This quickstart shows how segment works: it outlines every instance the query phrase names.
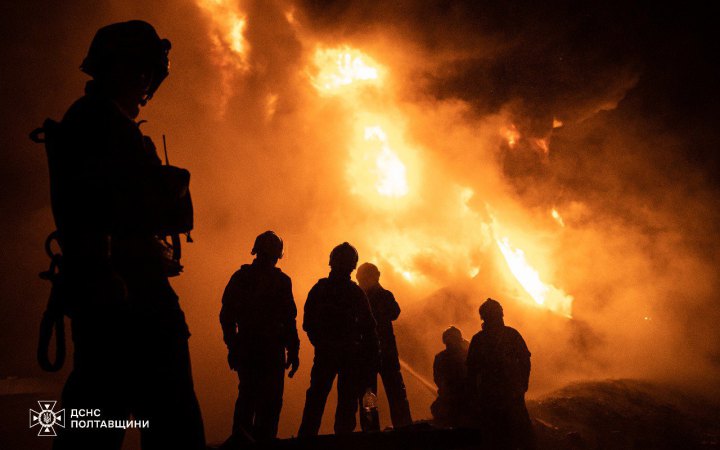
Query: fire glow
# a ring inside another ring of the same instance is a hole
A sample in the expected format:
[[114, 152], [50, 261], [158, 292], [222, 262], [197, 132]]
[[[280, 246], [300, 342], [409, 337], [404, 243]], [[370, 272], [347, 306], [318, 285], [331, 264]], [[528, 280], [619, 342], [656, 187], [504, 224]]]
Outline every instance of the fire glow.
[[312, 83], [319, 91], [325, 93], [336, 93], [340, 89], [357, 83], [376, 84], [380, 83], [380, 70], [372, 59], [358, 50], [345, 46], [339, 48], [317, 49], [314, 58], [314, 64], [319, 70]]
[[[345, 44], [327, 47], [317, 43], [307, 43], [312, 50], [305, 71], [320, 100], [331, 98], [344, 114], [337, 121], [346, 125], [349, 133], [345, 142], [338, 142], [348, 151], [347, 167], [348, 190], [384, 219], [398, 224], [391, 227], [369, 223], [362, 234], [374, 237], [369, 258], [388, 263], [400, 278], [420, 291], [442, 287], [449, 276], [477, 277], [481, 271], [471, 253], [481, 250], [487, 252], [497, 244], [512, 274], [537, 305], [564, 316], [570, 317], [572, 297], [551, 285], [543, 283], [538, 272], [527, 261], [523, 250], [513, 247], [507, 237], [491, 238], [494, 228], [467, 205], [473, 191], [446, 180], [458, 189], [457, 206], [453, 200], [440, 208], [448, 218], [432, 221], [436, 227], [403, 222], [402, 213], [409, 205], [424, 202], [420, 181], [428, 182], [422, 172], [421, 153], [406, 141], [407, 131], [405, 127], [411, 120], [395, 97], [393, 89], [386, 81], [388, 69], [360, 49]], [[223, 0], [199, 0], [197, 5], [211, 17], [210, 37], [218, 54], [217, 63], [223, 74], [224, 85], [231, 95], [236, 75], [251, 71], [250, 46], [244, 36], [248, 19], [235, 5]], [[511, 124], [501, 128], [500, 133], [507, 145], [514, 149], [521, 137], [515, 125]], [[270, 93], [266, 100], [266, 119], [270, 120], [276, 112], [277, 96]], [[440, 275], [427, 273], [428, 260], [435, 260], [444, 268]], [[484, 230], [480, 235], [469, 237], [465, 229]], [[547, 142], [538, 144], [547, 153]], [[452, 223], [451, 227], [446, 226], [445, 219]], [[296, 23], [292, 16], [288, 21]]]
[[[399, 198], [407, 196], [410, 191], [407, 180], [407, 167], [390, 145], [388, 135], [381, 125], [367, 125], [363, 128], [363, 141], [356, 146], [354, 161], [348, 172], [354, 181], [352, 191], [361, 196], [371, 195], [368, 189], [368, 174], [373, 181], [372, 185], [378, 195], [389, 198]], [[372, 109], [368, 102], [342, 90], [355, 85], [371, 85], [378, 90], [384, 86], [379, 76], [380, 71], [373, 60], [359, 50], [345, 46], [337, 49], [316, 49], [314, 63], [319, 72], [312, 83], [321, 95], [338, 95], [342, 92], [346, 105], [356, 117], [373, 116]], [[536, 305], [570, 318], [573, 297], [552, 285], [543, 282], [537, 270], [528, 263], [523, 250], [512, 246], [507, 237], [494, 239], [512, 274], [520, 285], [529, 295]], [[397, 259], [386, 253], [386, 259], [407, 282], [415, 284], [423, 278], [412, 269], [412, 261], [417, 248], [428, 247], [417, 242], [407, 242], [403, 245], [404, 263], [400, 264]], [[501, 131], [509, 147], [513, 148], [521, 137], [515, 125], [511, 125]], [[460, 195], [462, 208], [467, 220], [478, 220], [467, 206], [467, 202], [473, 194], [472, 190], [464, 189]], [[464, 272], [473, 278], [480, 272], [476, 267], [470, 267]], [[539, 144], [545, 153], [549, 151], [546, 140], [542, 140]], [[397, 245], [390, 245], [390, 252], [400, 251]], [[442, 246], [453, 248], [459, 243], [448, 243]], [[383, 116], [384, 123], [395, 122]], [[497, 228], [495, 221], [493, 229]]]
[[497, 245], [503, 256], [511, 272], [523, 288], [537, 304], [559, 314], [570, 318], [573, 297], [567, 294], [554, 286], [544, 283], [541, 279], [538, 271], [529, 264], [523, 250], [512, 246], [507, 237], [496, 238]]
[[379, 142], [380, 146], [380, 150], [375, 160], [377, 171], [377, 180], [375, 185], [379, 194], [390, 197], [401, 197], [407, 195], [408, 191], [406, 176], [406, 168], [402, 162], [389, 146], [385, 132], [378, 126], [365, 128], [364, 139], [369, 142]]

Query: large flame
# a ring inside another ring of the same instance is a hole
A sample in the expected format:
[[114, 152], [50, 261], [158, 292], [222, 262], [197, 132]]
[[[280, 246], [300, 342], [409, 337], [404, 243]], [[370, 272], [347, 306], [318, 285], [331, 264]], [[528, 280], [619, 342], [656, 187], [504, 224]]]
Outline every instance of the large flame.
[[[407, 166], [403, 159], [411, 159], [410, 151], [398, 137], [403, 133], [398, 132], [398, 120], [392, 119], [387, 111], [377, 112], [372, 98], [356, 95], [356, 88], [364, 86], [378, 88], [383, 86], [382, 74], [386, 70], [372, 58], [357, 49], [345, 45], [337, 48], [316, 48], [313, 60], [316, 73], [311, 82], [320, 94], [337, 97], [352, 114], [355, 119], [354, 131], [358, 134], [355, 143], [350, 145], [350, 163], [348, 167], [348, 177], [351, 181], [351, 192], [369, 199], [379, 196], [390, 199], [406, 196], [410, 190], [407, 175]], [[405, 158], [401, 157], [400, 149], [404, 150]]]
[[[385, 206], [385, 214], [397, 214], [406, 205], [413, 190], [411, 179], [421, 179], [418, 152], [404, 141], [407, 120], [383, 80], [387, 69], [361, 50], [349, 46], [325, 47], [317, 45], [308, 71], [312, 84], [320, 96], [332, 97], [343, 105], [354, 136], [349, 136], [347, 145], [349, 190], [374, 206]], [[447, 269], [446, 274], [461, 274], [466, 277], [474, 277], [481, 271], [466, 248], [487, 246], [482, 237], [467, 240], [468, 234], [458, 233], [463, 227], [493, 229], [466, 205], [473, 192], [458, 186], [458, 201], [455, 209], [449, 208], [445, 213], [456, 217], [457, 228], [445, 235], [433, 229], [406, 227], [397, 230], [380, 227], [376, 230], [367, 230], [374, 238], [374, 258], [386, 262], [407, 282], [428, 288], [434, 286], [423, 265], [431, 261]], [[249, 55], [250, 47], [244, 37], [248, 21], [235, 3], [224, 0], [196, 0], [198, 6], [208, 14], [211, 20], [210, 34], [219, 67], [223, 74], [224, 102], [232, 90], [236, 75], [247, 72], [250, 68]], [[512, 273], [536, 304], [563, 315], [570, 316], [572, 297], [542, 281], [538, 272], [528, 263], [522, 250], [513, 247], [506, 236], [495, 240]], [[516, 127], [511, 124], [500, 131], [510, 148], [515, 147], [521, 137]], [[274, 116], [277, 98], [270, 93], [266, 107], [267, 120]], [[547, 141], [537, 143], [547, 153]], [[294, 18], [291, 14], [286, 18], [293, 24]]]
[[320, 92], [332, 94], [338, 93], [340, 89], [361, 82], [369, 84], [379, 84], [381, 70], [377, 63], [368, 56], [356, 49], [346, 46], [338, 48], [317, 48], [314, 57], [314, 64], [318, 71], [312, 82]]
[[546, 308], [552, 311], [571, 318], [573, 297], [562, 290], [550, 284], [543, 282], [538, 271], [528, 262], [525, 253], [522, 249], [513, 246], [508, 237], [502, 236], [495, 239], [498, 247], [504, 258], [511, 273], [522, 287], [534, 301], [538, 305]]
[[379, 142], [380, 149], [375, 160], [377, 171], [377, 180], [375, 184], [378, 193], [384, 196], [393, 197], [401, 197], [407, 195], [408, 189], [405, 166], [388, 144], [387, 136], [381, 127], [377, 126], [365, 127], [364, 138], [370, 143]]
[[[397, 199], [409, 195], [408, 168], [396, 149], [404, 148], [405, 159], [417, 156], [415, 151], [409, 150], [403, 142], [391, 144], [392, 139], [387, 131], [392, 127], [396, 136], [402, 136], [401, 125], [404, 119], [396, 120], [385, 111], [378, 113], [371, 103], [372, 97], [357, 95], [356, 87], [367, 86], [380, 90], [384, 85], [380, 74], [386, 71], [377, 62], [357, 49], [346, 46], [336, 48], [316, 48], [313, 61], [317, 72], [312, 81], [319, 94], [339, 97], [356, 121], [355, 129], [362, 133], [362, 140], [356, 139], [350, 151], [350, 164], [348, 170], [351, 181], [351, 191], [365, 198], [385, 197]], [[396, 234], [392, 230], [382, 229], [376, 238], [377, 246], [376, 255], [391, 265], [406, 281], [414, 284], [422, 282], [427, 286], [428, 281], [423, 275], [423, 271], [418, 269], [417, 264], [424, 256], [436, 260], [445, 261], [444, 266], [455, 266], [463, 246], [478, 245], [477, 242], [458, 242], [458, 235], [441, 237], [437, 232], [430, 236], [423, 232], [414, 233], [407, 228]], [[570, 318], [573, 298], [560, 289], [542, 281], [538, 272], [528, 262], [523, 251], [512, 246], [507, 236], [494, 239], [512, 274], [537, 305]], [[464, 221], [482, 226], [482, 222], [467, 205], [474, 193], [470, 188], [459, 189], [459, 208], [455, 213]], [[520, 134], [514, 124], [502, 128], [501, 132], [509, 147], [515, 147], [520, 139]], [[466, 259], [466, 268], [459, 271], [467, 276], [474, 277], [479, 273], [479, 268]], [[546, 154], [549, 150], [546, 139], [536, 143]], [[497, 231], [497, 222], [493, 220], [492, 229]], [[391, 203], [392, 208], [397, 208], [398, 203]]]

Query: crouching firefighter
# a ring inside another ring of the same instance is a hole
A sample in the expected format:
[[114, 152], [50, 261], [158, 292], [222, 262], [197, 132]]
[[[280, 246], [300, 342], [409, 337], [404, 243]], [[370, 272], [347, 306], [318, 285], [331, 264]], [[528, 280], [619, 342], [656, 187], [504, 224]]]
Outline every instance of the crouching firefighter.
[[[51, 204], [57, 230], [46, 243], [46, 250], [53, 255], [53, 266], [41, 276], [53, 280], [51, 300], [43, 322], [38, 357], [44, 369], [58, 370], [62, 364], [62, 351], [51, 364], [46, 349], [55, 324], [58, 344], [62, 344], [62, 315], [71, 319], [74, 354], [73, 369], [63, 389], [62, 402], [65, 410], [100, 410], [96, 420], [141, 423], [142, 449], [204, 449], [204, 431], [192, 380], [188, 347], [189, 334], [183, 312], [167, 277], [180, 274], [179, 234], [191, 231], [193, 222], [188, 170], [162, 164], [150, 139], [142, 134], [135, 119], [168, 74], [169, 40], [160, 38], [150, 23], [131, 21], [105, 26], [98, 31], [80, 68], [93, 79], [86, 84], [85, 95], [72, 105], [60, 123], [47, 119], [42, 127], [30, 134], [34, 141], [45, 143], [50, 171]], [[98, 427], [78, 429], [67, 425], [54, 441], [54, 449], [121, 449], [124, 428]], [[61, 252], [54, 254], [51, 240], [57, 240]]]
[[282, 404], [284, 385], [285, 369], [290, 368], [288, 375], [291, 379], [299, 367], [299, 340], [296, 325], [297, 308], [292, 293], [291, 279], [275, 266], [283, 254], [283, 242], [273, 231], [266, 231], [256, 238], [251, 254], [257, 256], [251, 264], [242, 265], [232, 276], [223, 294], [220, 318], [224, 340], [228, 349], [228, 361], [231, 369], [237, 372], [239, 380], [238, 395], [235, 407], [232, 436], [229, 442], [236, 444], [269, 440], [276, 437]]

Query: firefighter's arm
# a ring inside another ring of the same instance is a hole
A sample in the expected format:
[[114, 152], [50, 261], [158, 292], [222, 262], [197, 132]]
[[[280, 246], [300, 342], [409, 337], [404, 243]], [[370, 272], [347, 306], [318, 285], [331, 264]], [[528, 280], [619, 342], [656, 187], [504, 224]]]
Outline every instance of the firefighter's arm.
[[473, 398], [477, 398], [477, 378], [480, 368], [480, 362], [477, 354], [478, 348], [477, 336], [474, 336], [471, 341], [468, 351], [466, 363], [467, 372], [466, 385], [469, 395]]
[[436, 355], [434, 359], [433, 366], [433, 380], [437, 387], [440, 388], [441, 381], [440, 370], [440, 359], [439, 355]]
[[310, 341], [313, 346], [318, 346], [318, 323], [319, 319], [318, 290], [318, 285], [315, 285], [310, 291], [304, 306], [303, 329], [307, 334]]
[[389, 291], [387, 291], [386, 313], [389, 320], [394, 321], [399, 317], [401, 311], [400, 307], [393, 294]]
[[230, 280], [225, 289], [222, 298], [222, 304], [220, 314], [220, 322], [223, 333], [223, 340], [230, 351], [232, 347], [237, 333], [237, 323], [233, 305], [238, 299], [239, 294], [236, 282], [236, 276], [234, 275]]
[[358, 300], [360, 304], [359, 318], [363, 339], [363, 344], [366, 349], [368, 356], [371, 360], [370, 363], [375, 365], [379, 370], [381, 358], [379, 338], [377, 332], [377, 323], [373, 315], [368, 298], [362, 290], [358, 286], [357, 290]]
[[290, 368], [289, 377], [292, 378], [299, 368], [299, 348], [300, 344], [296, 324], [297, 310], [292, 291], [292, 286], [291, 281], [288, 277], [284, 295], [288, 306], [288, 314], [284, 325], [285, 337], [285, 344], [287, 351], [287, 359], [286, 368]]
[[522, 336], [518, 333], [517, 337], [518, 339], [518, 361], [520, 366], [521, 372], [524, 391], [527, 392], [529, 385], [529, 379], [531, 368], [531, 359], [530, 361], [531, 354]]

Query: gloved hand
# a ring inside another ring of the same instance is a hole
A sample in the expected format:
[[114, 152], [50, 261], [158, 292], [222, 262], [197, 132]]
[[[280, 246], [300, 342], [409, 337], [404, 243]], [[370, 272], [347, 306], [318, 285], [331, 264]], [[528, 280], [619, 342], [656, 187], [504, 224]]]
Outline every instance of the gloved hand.
[[288, 374], [288, 378], [292, 378], [297, 371], [300, 365], [298, 353], [294, 352], [290, 353], [289, 351], [286, 364], [285, 369], [292, 368]]
[[238, 351], [237, 346], [229, 347], [228, 356], [228, 363], [231, 370], [236, 371], [240, 370], [240, 356]]

